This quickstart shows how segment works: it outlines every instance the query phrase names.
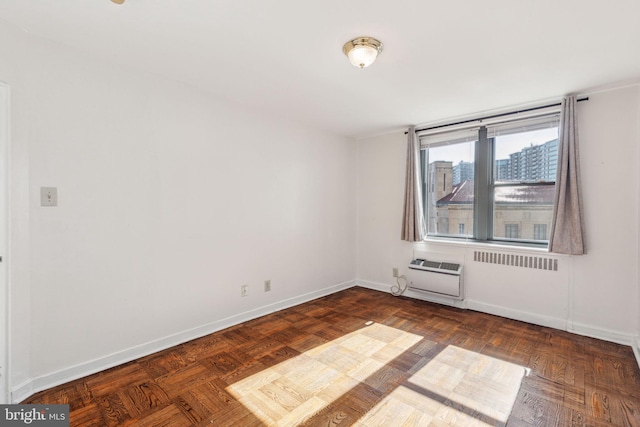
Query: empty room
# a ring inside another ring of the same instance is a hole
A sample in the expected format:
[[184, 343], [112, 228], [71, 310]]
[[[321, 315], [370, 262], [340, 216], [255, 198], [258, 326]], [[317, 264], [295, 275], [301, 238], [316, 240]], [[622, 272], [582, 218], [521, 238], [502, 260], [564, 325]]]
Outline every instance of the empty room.
[[640, 71], [639, 2], [527, 2], [337, 1], [119, 0], [0, 0], [0, 425], [135, 426], [640, 426]]

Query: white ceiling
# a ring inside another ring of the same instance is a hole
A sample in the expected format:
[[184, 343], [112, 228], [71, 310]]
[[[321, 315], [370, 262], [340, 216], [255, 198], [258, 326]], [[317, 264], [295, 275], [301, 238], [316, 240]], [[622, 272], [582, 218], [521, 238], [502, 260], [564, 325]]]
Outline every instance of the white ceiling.
[[[551, 0], [521, 1], [508, 0], [458, 1], [398, 0], [321, 0], [127, 0], [121, 7], [107, 0], [0, 0], [0, 22], [18, 25], [31, 34], [193, 85], [229, 102], [337, 133], [352, 136], [368, 135], [447, 118], [548, 99], [617, 82], [636, 81], [640, 78], [640, 0]], [[341, 49], [346, 40], [363, 35], [376, 37], [384, 43], [384, 51], [370, 68], [361, 70], [351, 66]]]

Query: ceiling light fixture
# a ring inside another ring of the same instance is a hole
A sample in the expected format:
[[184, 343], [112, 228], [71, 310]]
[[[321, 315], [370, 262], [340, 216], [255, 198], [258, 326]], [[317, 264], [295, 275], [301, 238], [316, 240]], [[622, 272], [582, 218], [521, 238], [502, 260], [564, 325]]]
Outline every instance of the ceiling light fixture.
[[123, 4], [125, 0], [110, 0], [114, 3], [119, 5]]
[[372, 64], [375, 60], [377, 56], [383, 49], [382, 43], [377, 39], [369, 37], [359, 37], [345, 43], [343, 47], [343, 51], [353, 65], [360, 68], [364, 68]]

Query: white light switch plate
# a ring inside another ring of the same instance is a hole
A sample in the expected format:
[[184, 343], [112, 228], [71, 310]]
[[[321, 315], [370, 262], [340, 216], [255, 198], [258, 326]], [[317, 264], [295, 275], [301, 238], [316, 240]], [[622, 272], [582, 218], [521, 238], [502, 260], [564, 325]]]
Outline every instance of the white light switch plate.
[[41, 201], [41, 206], [57, 206], [58, 202], [57, 188], [53, 187], [41, 187], [40, 191]]

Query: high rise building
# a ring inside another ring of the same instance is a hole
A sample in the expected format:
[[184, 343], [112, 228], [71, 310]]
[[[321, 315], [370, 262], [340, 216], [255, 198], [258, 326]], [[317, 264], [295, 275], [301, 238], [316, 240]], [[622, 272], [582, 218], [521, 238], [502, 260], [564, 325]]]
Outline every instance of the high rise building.
[[510, 159], [501, 159], [496, 161], [496, 180], [500, 181], [504, 181], [511, 180], [511, 176]]
[[457, 165], [453, 166], [452, 172], [453, 174], [453, 185], [456, 185], [467, 180], [471, 180], [474, 179], [474, 162], [468, 162], [460, 161]]
[[[498, 169], [497, 180], [503, 180], [526, 181], [555, 181], [556, 177], [558, 150], [558, 140], [554, 139], [543, 144], [527, 147], [518, 152], [510, 154], [508, 161], [508, 165], [502, 160], [496, 162]], [[502, 162], [499, 166], [497, 162]], [[509, 170], [507, 174], [506, 169]]]

